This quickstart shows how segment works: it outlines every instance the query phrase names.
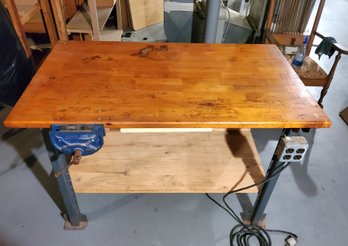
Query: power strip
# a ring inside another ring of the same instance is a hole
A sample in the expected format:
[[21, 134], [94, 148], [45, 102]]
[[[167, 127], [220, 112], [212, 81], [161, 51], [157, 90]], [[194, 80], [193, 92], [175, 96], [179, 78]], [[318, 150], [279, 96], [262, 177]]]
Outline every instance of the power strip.
[[305, 138], [301, 136], [288, 136], [281, 138], [281, 139], [276, 151], [276, 155], [279, 161], [284, 162], [301, 162], [304, 158], [309, 146]]

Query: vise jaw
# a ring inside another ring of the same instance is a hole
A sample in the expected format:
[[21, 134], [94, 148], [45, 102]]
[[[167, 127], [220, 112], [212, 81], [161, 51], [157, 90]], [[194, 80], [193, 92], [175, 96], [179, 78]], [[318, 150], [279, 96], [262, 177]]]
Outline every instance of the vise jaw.
[[87, 125], [80, 124], [76, 125], [52, 125], [49, 134], [50, 140], [53, 145], [56, 149], [62, 153], [70, 155], [74, 155], [77, 151], [83, 156], [94, 154], [96, 152], [101, 148], [104, 142], [103, 138], [105, 135], [105, 130], [103, 125]]

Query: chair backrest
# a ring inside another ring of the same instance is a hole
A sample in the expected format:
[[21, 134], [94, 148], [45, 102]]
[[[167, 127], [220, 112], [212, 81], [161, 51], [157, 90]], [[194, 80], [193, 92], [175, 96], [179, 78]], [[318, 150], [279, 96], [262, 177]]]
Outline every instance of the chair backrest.
[[[314, 22], [309, 34], [310, 35], [309, 39], [308, 44], [307, 54], [309, 54], [313, 43], [314, 37], [321, 17], [322, 11], [326, 0], [270, 0], [270, 3], [265, 27], [266, 31], [279, 34], [300, 35], [306, 32], [306, 28], [308, 24], [310, 18], [314, 11], [316, 11], [315, 16]], [[318, 2], [317, 8], [316, 6], [316, 2]]]
[[304, 32], [308, 22], [316, 0], [272, 0], [271, 8], [268, 16], [267, 27], [265, 27], [273, 33], [287, 33], [285, 32], [294, 33], [302, 33]]

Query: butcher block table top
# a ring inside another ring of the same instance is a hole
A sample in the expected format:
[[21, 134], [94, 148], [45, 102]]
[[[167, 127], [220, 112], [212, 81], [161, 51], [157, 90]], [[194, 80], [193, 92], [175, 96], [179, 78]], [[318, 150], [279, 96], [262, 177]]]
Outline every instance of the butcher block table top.
[[316, 128], [329, 127], [331, 122], [309, 93], [275, 45], [219, 44], [202, 44], [90, 42], [68, 41], [58, 43], [51, 52], [6, 120], [5, 126], [15, 128], [48, 128], [53, 124], [103, 124], [108, 128], [188, 128], [192, 127], [215, 128]]

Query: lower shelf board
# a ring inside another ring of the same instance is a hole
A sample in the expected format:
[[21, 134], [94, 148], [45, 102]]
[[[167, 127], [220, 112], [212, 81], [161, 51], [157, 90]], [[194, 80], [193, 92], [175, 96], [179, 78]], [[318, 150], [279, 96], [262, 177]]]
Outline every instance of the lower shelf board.
[[[174, 133], [122, 133], [118, 131], [107, 131], [103, 148], [93, 155], [83, 157], [80, 164], [69, 169], [75, 191], [81, 193], [206, 193], [223, 193], [260, 182], [264, 177], [264, 172], [250, 130], [231, 131], [219, 130], [210, 132]], [[259, 191], [257, 186], [242, 192], [246, 193]]]

